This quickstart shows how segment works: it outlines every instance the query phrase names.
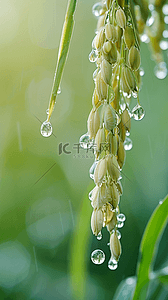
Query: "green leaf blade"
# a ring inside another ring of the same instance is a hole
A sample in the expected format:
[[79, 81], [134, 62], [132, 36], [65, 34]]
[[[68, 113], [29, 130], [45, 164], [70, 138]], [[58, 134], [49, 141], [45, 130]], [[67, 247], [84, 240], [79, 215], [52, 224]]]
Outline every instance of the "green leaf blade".
[[[156, 208], [151, 217], [147, 225], [141, 242], [140, 249], [140, 260], [137, 267], [137, 282], [133, 298], [133, 300], [141, 299], [142, 292], [143, 290], [143, 298], [146, 293], [150, 278], [150, 273], [153, 265], [154, 259], [157, 253], [157, 247], [167, 222], [168, 214], [168, 196], [161, 202], [163, 203], [159, 202], [159, 204]], [[144, 293], [144, 286], [146, 291]]]

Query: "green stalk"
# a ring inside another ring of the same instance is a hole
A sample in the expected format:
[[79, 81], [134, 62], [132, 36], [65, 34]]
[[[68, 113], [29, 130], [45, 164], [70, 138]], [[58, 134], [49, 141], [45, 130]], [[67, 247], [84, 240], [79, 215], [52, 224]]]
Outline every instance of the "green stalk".
[[65, 17], [65, 19], [62, 31], [61, 39], [59, 47], [59, 50], [57, 62], [56, 69], [54, 77], [53, 85], [49, 103], [49, 112], [47, 121], [49, 121], [53, 110], [61, 80], [65, 64], [69, 49], [71, 37], [72, 36], [74, 21], [74, 14], [76, 6], [77, 0], [69, 0]]

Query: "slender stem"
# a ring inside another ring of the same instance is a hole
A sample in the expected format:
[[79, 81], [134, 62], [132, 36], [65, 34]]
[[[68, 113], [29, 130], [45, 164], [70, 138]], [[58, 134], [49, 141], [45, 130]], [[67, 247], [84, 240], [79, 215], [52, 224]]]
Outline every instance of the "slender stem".
[[64, 68], [64, 67], [68, 53], [71, 38], [73, 30], [74, 20], [74, 14], [77, 1], [78, 0], [69, 0], [65, 17], [65, 19], [62, 31], [61, 39], [60, 43], [58, 56], [55, 74], [54, 77], [53, 85], [49, 103], [49, 112], [47, 121], [49, 121], [53, 110], [57, 95], [57, 92], [59, 88]]

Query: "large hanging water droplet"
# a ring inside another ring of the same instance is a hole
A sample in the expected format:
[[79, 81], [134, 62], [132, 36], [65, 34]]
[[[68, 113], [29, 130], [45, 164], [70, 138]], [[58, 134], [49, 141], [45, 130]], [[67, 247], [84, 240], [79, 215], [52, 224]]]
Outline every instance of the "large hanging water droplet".
[[95, 3], [92, 8], [92, 12], [94, 16], [98, 17], [102, 15], [103, 11], [103, 3], [99, 2], [100, 3]]
[[86, 134], [85, 134], [80, 137], [79, 141], [81, 148], [86, 149], [88, 149], [92, 147], [93, 143], [93, 141], [91, 141], [89, 136], [87, 132]]
[[168, 41], [162, 40], [161, 40], [159, 44], [160, 48], [163, 50], [167, 50], [168, 48]]
[[52, 132], [52, 126], [50, 122], [46, 121], [44, 121], [42, 125], [41, 124], [41, 128], [40, 131], [43, 137], [47, 137], [51, 136]]
[[126, 219], [125, 215], [121, 213], [122, 214], [117, 215], [117, 220], [120, 222], [124, 222]]
[[133, 146], [132, 141], [130, 138], [126, 137], [124, 143], [124, 148], [126, 151], [131, 150]]
[[94, 250], [91, 254], [91, 259], [94, 264], [102, 264], [105, 260], [105, 255], [103, 251], [99, 249]]
[[90, 178], [94, 180], [94, 173], [97, 163], [97, 161], [95, 161], [90, 168], [89, 173], [90, 174]]
[[141, 77], [144, 76], [145, 72], [143, 68], [141, 66], [139, 70], [140, 71], [140, 75]]
[[97, 236], [97, 240], [101, 240], [102, 239], [102, 235], [101, 231], [100, 231]]
[[96, 62], [97, 58], [96, 51], [94, 50], [92, 50], [89, 55], [89, 61], [92, 62]]
[[155, 76], [159, 79], [164, 79], [167, 75], [167, 67], [165, 62], [161, 62], [156, 66], [155, 66], [154, 70]]
[[135, 120], [139, 120], [143, 119], [145, 115], [145, 111], [144, 111], [143, 107], [138, 104], [133, 108], [132, 113], [133, 117]]
[[165, 4], [162, 9], [163, 14], [168, 15], [168, 4]]
[[112, 258], [111, 257], [108, 263], [108, 268], [111, 270], [113, 270], [117, 269], [118, 266], [117, 263], [114, 263]]

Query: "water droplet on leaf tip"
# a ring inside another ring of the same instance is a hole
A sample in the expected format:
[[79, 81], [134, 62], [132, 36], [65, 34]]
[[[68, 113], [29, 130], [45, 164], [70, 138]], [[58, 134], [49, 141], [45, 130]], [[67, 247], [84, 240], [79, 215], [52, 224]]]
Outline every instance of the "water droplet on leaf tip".
[[52, 126], [50, 122], [46, 121], [44, 121], [42, 125], [41, 124], [41, 128], [40, 131], [43, 137], [47, 137], [51, 136], [52, 132]]
[[98, 265], [103, 263], [105, 260], [105, 255], [103, 251], [99, 249], [94, 250], [91, 254], [91, 259], [94, 264], [98, 264]]

